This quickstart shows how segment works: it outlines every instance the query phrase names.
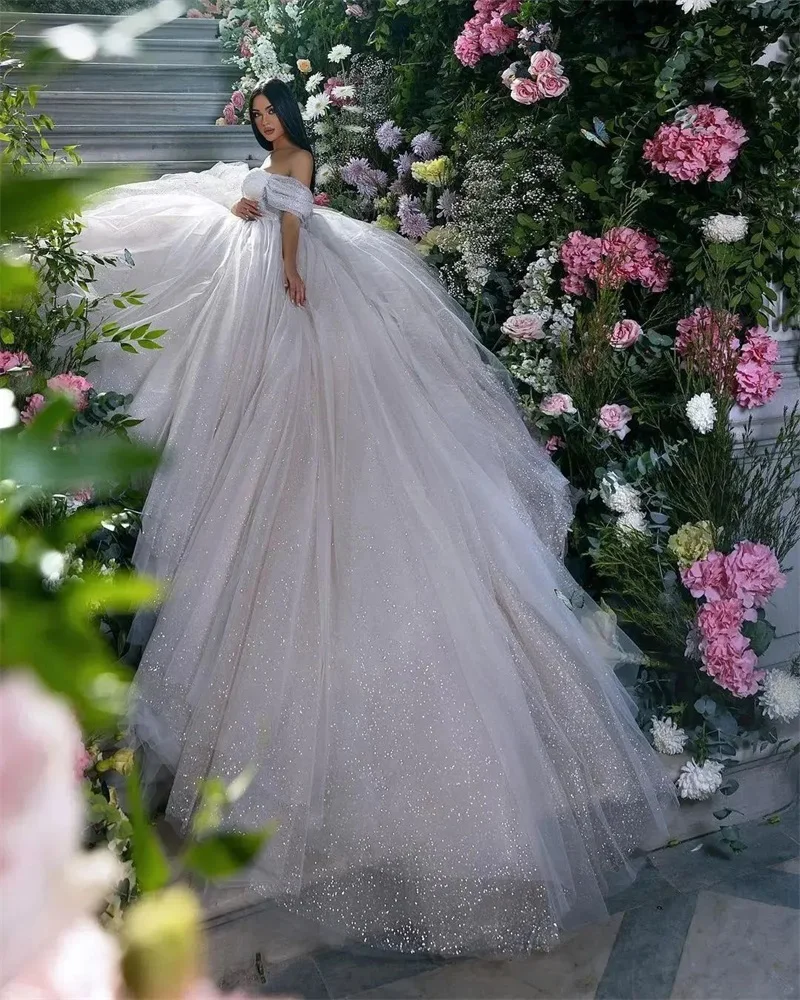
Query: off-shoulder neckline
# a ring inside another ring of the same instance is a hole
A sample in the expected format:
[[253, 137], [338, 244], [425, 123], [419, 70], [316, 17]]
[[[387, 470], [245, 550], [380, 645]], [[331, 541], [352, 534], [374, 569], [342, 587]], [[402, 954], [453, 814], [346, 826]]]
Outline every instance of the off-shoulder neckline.
[[308, 192], [313, 198], [313, 194], [310, 189], [300, 180], [289, 175], [285, 175], [281, 173], [273, 172], [262, 167], [254, 169], [258, 169], [263, 173], [270, 177], [276, 177], [291, 181], [300, 186], [303, 190]]

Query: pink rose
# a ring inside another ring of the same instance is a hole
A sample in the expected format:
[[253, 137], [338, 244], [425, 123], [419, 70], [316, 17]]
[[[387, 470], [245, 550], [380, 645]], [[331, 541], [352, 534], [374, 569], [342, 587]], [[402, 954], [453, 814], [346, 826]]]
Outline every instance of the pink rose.
[[629, 319], [624, 319], [615, 325], [609, 339], [612, 347], [619, 350], [631, 346], [638, 341], [642, 334], [642, 328], [635, 320]]
[[502, 331], [508, 335], [511, 340], [527, 342], [543, 339], [545, 335], [542, 326], [541, 319], [534, 315], [519, 315], [513, 316], [506, 320], [502, 327]]
[[247, 39], [243, 39], [240, 45], [239, 53], [242, 58], [247, 59], [252, 58], [252, 50], [249, 43]]
[[565, 75], [543, 74], [538, 76], [537, 81], [537, 85], [542, 96], [549, 98], [556, 98], [562, 95], [568, 88], [569, 84], [569, 80]]
[[736, 595], [742, 602], [745, 608], [764, 607], [776, 590], [786, 585], [786, 576], [781, 572], [778, 560], [772, 549], [766, 545], [745, 540], [738, 543], [726, 558], [726, 570]]
[[735, 597], [735, 592], [730, 581], [727, 570], [726, 557], [720, 552], [712, 551], [707, 556], [681, 571], [681, 577], [684, 585], [695, 598], [704, 598], [710, 602]]
[[93, 387], [91, 383], [83, 377], [72, 373], [62, 373], [49, 379], [46, 384], [52, 391], [63, 393], [71, 398], [78, 410], [85, 410], [88, 404], [88, 393]]
[[539, 101], [542, 96], [536, 82], [527, 78], [518, 78], [513, 81], [511, 85], [511, 98], [518, 103], [525, 105], [530, 105]]
[[238, 90], [233, 92], [230, 102], [237, 111], [241, 111], [244, 108], [245, 102], [244, 94]]
[[563, 438], [554, 434], [546, 441], [545, 448], [548, 454], [552, 455], [557, 451], [564, 446], [565, 442]]
[[328, 194], [324, 192], [322, 192], [315, 195], [313, 200], [315, 205], [321, 207], [330, 207], [330, 198]]
[[630, 432], [629, 423], [632, 417], [632, 411], [625, 404], [606, 404], [601, 408], [598, 420], [598, 426], [607, 433], [615, 435], [621, 440]]
[[745, 614], [745, 607], [738, 598], [728, 598], [707, 603], [698, 611], [697, 624], [703, 639], [710, 641], [725, 633], [738, 632], [741, 628]]
[[757, 693], [766, 672], [756, 670], [757, 656], [750, 646], [749, 640], [739, 632], [729, 632], [720, 634], [711, 641], [701, 643], [701, 654], [704, 671], [715, 680], [718, 684], [738, 697], [746, 697]]
[[543, 74], [558, 75], [563, 72], [561, 65], [561, 57], [555, 53], [547, 49], [532, 53], [530, 64], [530, 70], [531, 74]]
[[232, 103], [228, 103], [223, 109], [223, 113], [222, 117], [227, 125], [233, 125], [237, 124], [237, 116], [236, 111]]
[[16, 352], [0, 351], [0, 374], [5, 374], [14, 369], [24, 369], [32, 367], [30, 359], [25, 352]]
[[573, 414], [577, 412], [572, 399], [568, 394], [562, 393], [554, 393], [544, 397], [539, 406], [541, 412], [549, 416], [556, 417], [565, 414]]
[[36, 393], [29, 397], [26, 407], [20, 413], [20, 420], [26, 424], [30, 423], [46, 404], [45, 398], [41, 393]]

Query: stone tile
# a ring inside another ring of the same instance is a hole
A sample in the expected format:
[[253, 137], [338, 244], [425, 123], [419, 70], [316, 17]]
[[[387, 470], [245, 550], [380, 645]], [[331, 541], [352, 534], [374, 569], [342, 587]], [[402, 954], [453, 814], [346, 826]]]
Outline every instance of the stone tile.
[[729, 882], [723, 881], [715, 884], [714, 891], [718, 893], [793, 909], [800, 909], [800, 875], [767, 869], [765, 870], [755, 870], [744, 874]]
[[330, 1000], [330, 996], [317, 966], [313, 959], [306, 957], [265, 968], [265, 982], [259, 993], [260, 996], [279, 996], [283, 998], [290, 996], [299, 1000]]
[[661, 903], [639, 907], [625, 914], [603, 975], [595, 994], [598, 1000], [666, 1000], [670, 995], [686, 937], [694, 912], [696, 897], [688, 895], [678, 895]]
[[742, 838], [747, 847], [737, 854], [727, 851], [718, 835], [713, 835], [661, 850], [651, 855], [649, 859], [656, 869], [674, 888], [683, 893], [691, 893], [708, 888], [721, 880], [729, 881], [755, 868], [771, 866], [791, 859], [797, 855], [796, 843], [782, 831], [778, 825], [760, 824], [748, 824], [742, 828]]
[[800, 806], [796, 806], [785, 812], [780, 814], [780, 822], [779, 826], [785, 834], [794, 840], [795, 842], [800, 843]]
[[320, 948], [339, 944], [339, 939], [333, 940], [331, 935], [312, 923], [292, 915], [276, 904], [262, 901], [259, 905], [236, 909], [220, 909], [217, 915], [206, 922], [206, 931], [215, 969], [227, 969], [233, 962], [236, 968], [253, 960], [256, 953], [261, 953], [264, 965], [274, 965], [309, 954]]
[[800, 857], [797, 857], [775, 866], [773, 870], [794, 874], [800, 875]]
[[314, 958], [331, 997], [340, 998], [363, 992], [395, 981], [409, 978], [442, 967], [444, 961], [422, 956], [406, 955], [361, 948], [351, 949], [329, 950], [315, 954]]
[[618, 913], [607, 921], [584, 929], [566, 939], [551, 953], [527, 956], [508, 960], [507, 970], [511, 976], [542, 990], [550, 1000], [583, 1000], [594, 996], [605, 969], [624, 916]]
[[606, 903], [609, 913], [614, 914], [620, 913], [638, 906], [661, 902], [678, 894], [678, 890], [665, 878], [657, 868], [648, 863], [639, 873], [636, 879], [628, 888], [608, 897]]
[[357, 1000], [551, 1000], [551, 995], [544, 990], [515, 977], [507, 960], [469, 960], [450, 963], [437, 970], [393, 983], [356, 995]]
[[700, 893], [671, 996], [676, 1000], [796, 1000], [800, 995], [800, 956], [800, 913], [785, 908], [726, 896], [711, 891]]

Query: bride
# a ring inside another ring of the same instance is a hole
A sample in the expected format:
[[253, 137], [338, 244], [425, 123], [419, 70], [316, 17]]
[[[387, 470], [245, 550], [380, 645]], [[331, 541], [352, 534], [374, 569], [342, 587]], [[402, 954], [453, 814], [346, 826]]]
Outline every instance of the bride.
[[551, 946], [559, 930], [604, 917], [610, 878], [626, 874], [633, 849], [664, 842], [673, 790], [642, 733], [613, 667], [636, 653], [569, 577], [560, 559], [572, 514], [565, 481], [521, 420], [510, 381], [424, 261], [404, 239], [313, 205], [314, 160], [297, 104], [286, 85], [273, 80], [254, 91], [249, 108], [255, 139], [271, 153], [262, 169], [228, 166], [117, 188], [86, 213], [83, 248], [102, 255], [131, 250], [134, 277], [113, 267], [97, 277], [100, 294], [134, 284], [148, 296], [131, 320], [168, 329], [163, 350], [132, 358], [110, 346], [99, 355], [99, 383], [134, 396], [132, 411], [166, 456], [149, 493], [134, 563], [171, 584], [138, 668], [134, 727], [141, 743], [171, 774], [168, 816], [185, 830], [197, 806], [199, 782], [209, 776], [232, 779], [253, 764], [257, 774], [230, 817], [234, 829], [253, 829], [277, 819], [278, 831], [247, 876], [252, 887], [305, 916], [382, 947], [449, 954], [524, 951]]

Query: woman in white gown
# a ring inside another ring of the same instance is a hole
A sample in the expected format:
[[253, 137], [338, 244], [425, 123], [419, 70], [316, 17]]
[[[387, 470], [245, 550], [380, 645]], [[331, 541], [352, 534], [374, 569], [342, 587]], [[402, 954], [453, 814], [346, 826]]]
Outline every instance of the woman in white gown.
[[135, 558], [137, 568], [171, 582], [137, 674], [136, 732], [173, 776], [167, 814], [184, 830], [197, 806], [199, 781], [209, 775], [231, 779], [255, 762], [258, 772], [230, 818], [234, 829], [252, 829], [277, 819], [278, 831], [248, 876], [251, 885], [295, 911], [382, 947], [447, 953], [514, 952], [550, 946], [559, 928], [603, 917], [609, 875], [625, 874], [632, 850], [667, 840], [665, 812], [673, 803], [672, 786], [634, 719], [631, 703], [613, 670], [622, 648], [560, 562], [571, 513], [567, 484], [520, 418], [512, 385], [428, 266], [404, 239], [315, 206], [309, 186], [314, 166], [299, 111], [288, 88], [274, 81], [256, 90], [250, 107], [257, 140], [275, 153], [261, 169], [225, 166], [116, 189], [85, 215], [84, 249], [105, 254], [131, 250], [134, 275], [110, 269], [98, 277], [99, 292], [134, 285], [148, 296], [131, 320], [167, 328], [163, 350], [132, 357], [110, 347], [100, 354], [98, 384], [132, 394], [142, 433], [165, 447], [165, 459], [150, 490]]

